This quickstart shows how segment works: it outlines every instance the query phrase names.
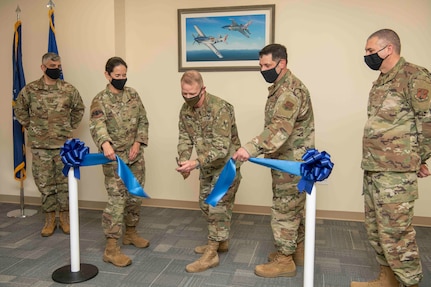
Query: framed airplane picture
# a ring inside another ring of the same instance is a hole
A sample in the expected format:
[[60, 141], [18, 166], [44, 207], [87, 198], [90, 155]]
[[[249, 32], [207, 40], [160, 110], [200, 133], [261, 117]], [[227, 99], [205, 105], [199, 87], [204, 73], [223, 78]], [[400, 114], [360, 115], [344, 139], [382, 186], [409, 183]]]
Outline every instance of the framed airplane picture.
[[242, 6], [207, 8], [183, 9], [178, 9], [178, 70], [183, 71], [194, 69], [201, 71], [244, 71], [259, 70], [258, 59], [259, 61], [259, 51], [266, 45], [274, 42], [274, 23], [275, 5], [264, 5]]

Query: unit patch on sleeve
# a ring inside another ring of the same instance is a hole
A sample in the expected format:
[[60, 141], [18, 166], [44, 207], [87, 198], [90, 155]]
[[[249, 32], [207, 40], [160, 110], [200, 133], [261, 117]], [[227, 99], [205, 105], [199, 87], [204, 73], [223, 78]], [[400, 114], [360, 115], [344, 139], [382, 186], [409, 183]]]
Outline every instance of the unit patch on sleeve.
[[415, 96], [418, 101], [426, 101], [428, 99], [428, 95], [429, 91], [426, 89], [419, 88], [418, 87], [417, 92], [416, 96]]

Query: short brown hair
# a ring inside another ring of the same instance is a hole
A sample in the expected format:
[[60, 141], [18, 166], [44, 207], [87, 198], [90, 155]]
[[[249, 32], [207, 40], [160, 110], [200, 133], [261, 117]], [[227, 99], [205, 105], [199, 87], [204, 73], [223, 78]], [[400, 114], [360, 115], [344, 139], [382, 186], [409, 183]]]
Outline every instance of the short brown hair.
[[376, 37], [380, 40], [382, 41], [381, 47], [384, 47], [385, 45], [392, 44], [394, 47], [395, 52], [399, 55], [401, 51], [401, 44], [400, 39], [397, 33], [394, 31], [390, 29], [382, 29], [375, 32], [368, 37], [368, 40], [374, 37]]
[[203, 84], [203, 79], [201, 75], [198, 71], [194, 70], [185, 71], [181, 78], [181, 83], [189, 84], [190, 85], [194, 83], [198, 83], [202, 88]]

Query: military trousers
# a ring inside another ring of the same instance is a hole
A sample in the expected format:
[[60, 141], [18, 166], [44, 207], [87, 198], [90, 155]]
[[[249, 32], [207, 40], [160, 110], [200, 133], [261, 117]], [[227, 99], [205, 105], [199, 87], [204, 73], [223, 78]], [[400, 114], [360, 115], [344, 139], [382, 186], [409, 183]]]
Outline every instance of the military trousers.
[[415, 172], [376, 172], [364, 171], [364, 178], [363, 187], [365, 215], [365, 225], [369, 241], [376, 253], [376, 259], [380, 265], [389, 266], [393, 271], [398, 280], [407, 286], [418, 284], [423, 277], [419, 251], [415, 237], [416, 233], [412, 225], [412, 221], [414, 214], [414, 202], [418, 195], [418, 191], [417, 176]]
[[[111, 163], [103, 165], [103, 170], [105, 177], [105, 186], [108, 196], [107, 206], [105, 208], [102, 215], [102, 227], [106, 238], [112, 238], [117, 239], [121, 238], [123, 226], [134, 227], [138, 224], [140, 217], [140, 211], [142, 202], [141, 198], [129, 194], [123, 182], [117, 173], [117, 162], [111, 162]], [[143, 188], [145, 179], [145, 163], [143, 154], [140, 154], [135, 162], [127, 165]]]
[[305, 237], [305, 210], [306, 192], [299, 193], [297, 187], [300, 177], [279, 171], [271, 169], [272, 177], [273, 201], [271, 211], [271, 226], [273, 233], [275, 243], [274, 244], [278, 251], [286, 255], [294, 254], [298, 243], [303, 241]]
[[217, 242], [228, 240], [230, 231], [232, 214], [235, 198], [241, 179], [241, 175], [239, 169], [237, 169], [236, 177], [226, 193], [215, 207], [214, 207], [204, 202], [214, 187], [219, 176], [209, 176], [204, 178], [200, 178], [200, 187], [199, 204], [201, 209], [208, 224], [208, 240], [219, 241]]
[[32, 172], [35, 183], [41, 195], [41, 207], [43, 212], [65, 211], [69, 210], [68, 185], [68, 177], [63, 175], [62, 170], [64, 166], [60, 156], [60, 149], [32, 149]]

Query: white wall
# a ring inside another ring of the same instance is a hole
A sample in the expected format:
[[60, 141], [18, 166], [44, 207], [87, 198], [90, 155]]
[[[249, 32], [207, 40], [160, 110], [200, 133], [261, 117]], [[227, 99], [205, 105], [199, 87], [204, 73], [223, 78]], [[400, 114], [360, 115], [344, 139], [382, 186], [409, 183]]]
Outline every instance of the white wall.
[[[431, 69], [431, 55], [428, 50], [431, 45], [431, 2], [427, 0], [404, 1], [400, 0], [373, 1], [369, 0], [307, 0], [276, 0], [275, 19], [275, 42], [287, 45], [289, 55], [289, 67], [307, 86], [311, 92], [316, 121], [316, 142], [318, 150], [325, 150], [331, 154], [335, 167], [326, 185], [317, 185], [317, 209], [323, 210], [363, 212], [362, 173], [360, 167], [362, 130], [365, 122], [368, 91], [379, 74], [367, 68], [363, 61], [365, 40], [373, 32], [382, 28], [392, 28], [401, 36], [402, 54], [407, 60]], [[146, 151], [147, 173], [146, 192], [156, 199], [196, 201], [198, 189], [196, 173], [185, 182], [175, 171], [178, 111], [182, 103], [179, 88], [177, 29], [177, 9], [188, 8], [231, 6], [232, 1], [188, 0], [182, 1], [170, 0], [160, 1], [126, 0], [55, 0], [57, 42], [63, 61], [65, 79], [76, 86], [81, 93], [87, 108], [84, 118], [75, 135], [87, 144], [92, 152], [97, 152], [88, 130], [89, 107], [92, 99], [105, 86], [104, 65], [108, 58], [115, 55], [124, 57], [128, 64], [128, 84], [138, 90], [147, 110], [150, 123], [150, 142]], [[16, 4], [20, 5], [23, 24], [23, 51], [25, 75], [27, 83], [41, 76], [40, 59], [47, 48], [48, 21], [46, 0], [1, 0], [0, 5], [0, 57], [3, 68], [0, 72], [0, 89], [4, 105], [0, 105], [0, 152], [2, 159], [0, 163], [0, 195], [19, 195], [19, 183], [13, 180], [13, 159], [10, 103], [12, 96], [11, 51]], [[243, 144], [262, 130], [267, 85], [258, 71], [242, 72], [204, 72], [203, 76], [208, 91], [224, 98], [234, 105], [241, 140]], [[242, 168], [243, 178], [237, 198], [237, 204], [267, 206], [271, 205], [271, 183], [269, 171], [247, 162]], [[79, 185], [81, 201], [106, 201], [101, 167], [84, 167]], [[428, 207], [431, 203], [431, 178], [420, 181], [420, 197], [416, 206], [416, 215], [430, 217], [431, 213]], [[31, 175], [31, 156], [28, 156], [28, 178], [25, 182], [26, 196], [39, 196]], [[250, 0], [237, 0], [235, 6], [265, 4], [269, 2]]]

